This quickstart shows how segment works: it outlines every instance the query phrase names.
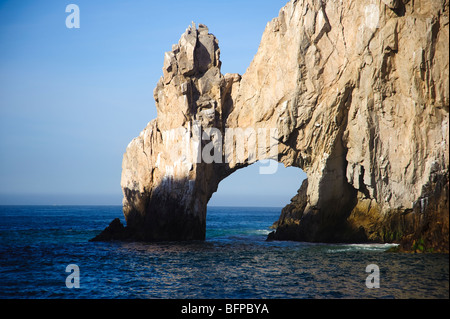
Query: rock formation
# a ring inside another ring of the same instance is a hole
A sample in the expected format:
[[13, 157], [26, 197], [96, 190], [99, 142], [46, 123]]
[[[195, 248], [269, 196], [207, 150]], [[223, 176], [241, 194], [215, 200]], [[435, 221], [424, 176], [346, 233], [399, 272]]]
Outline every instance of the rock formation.
[[245, 74], [221, 74], [218, 42], [205, 25], [190, 26], [164, 58], [163, 74], [154, 91], [158, 116], [128, 146], [124, 156], [121, 186], [124, 194], [123, 208], [127, 223], [127, 238], [134, 240], [187, 240], [205, 238], [206, 204], [221, 181], [236, 170], [263, 159], [272, 158], [284, 164], [301, 168], [307, 175], [297, 194], [283, 210], [270, 239], [333, 242], [399, 242], [406, 251], [416, 247], [419, 242], [424, 250], [448, 251], [449, 217], [448, 209], [449, 127], [449, 5], [447, 1], [376, 0], [372, 1], [292, 0], [281, 9], [278, 17], [267, 24], [257, 53]]

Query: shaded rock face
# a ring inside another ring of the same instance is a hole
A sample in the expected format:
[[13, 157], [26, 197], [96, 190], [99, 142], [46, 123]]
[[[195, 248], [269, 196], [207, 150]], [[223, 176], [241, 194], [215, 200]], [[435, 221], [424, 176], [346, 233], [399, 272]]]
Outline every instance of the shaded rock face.
[[[245, 74], [221, 74], [218, 42], [205, 25], [190, 26], [164, 58], [163, 74], [154, 91], [158, 116], [128, 145], [123, 161], [121, 185], [124, 193], [123, 208], [130, 237], [134, 240], [178, 240], [205, 239], [206, 204], [221, 181], [236, 170], [263, 159], [272, 158], [284, 164], [301, 168], [308, 176], [297, 194], [283, 210], [270, 239], [334, 242], [400, 242], [407, 248], [419, 241], [435, 251], [448, 251], [449, 83], [448, 42], [449, 38], [448, 1], [378, 1], [371, 4], [363, 1], [290, 1], [266, 27], [257, 53]], [[243, 139], [242, 153], [237, 146]]]

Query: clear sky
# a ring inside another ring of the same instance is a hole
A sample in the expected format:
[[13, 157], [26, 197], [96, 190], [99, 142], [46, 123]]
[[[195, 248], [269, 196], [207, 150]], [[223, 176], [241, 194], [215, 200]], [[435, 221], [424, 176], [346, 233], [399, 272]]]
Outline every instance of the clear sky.
[[[169, 51], [192, 21], [205, 24], [218, 39], [221, 50], [222, 73], [244, 73], [256, 53], [266, 23], [278, 15], [279, 10], [288, 0], [174, 1], [124, 1], [88, 0], [0, 1], [0, 204], [121, 204], [122, 197], [120, 183], [122, 157], [127, 145], [156, 115], [153, 90], [162, 73], [164, 52]], [[284, 206], [295, 193], [305, 175], [298, 169], [280, 167], [276, 175], [259, 175], [257, 166], [253, 165], [234, 174], [221, 183], [210, 204], [217, 205]], [[78, 4], [80, 11], [80, 29], [66, 28], [66, 6], [71, 3]]]

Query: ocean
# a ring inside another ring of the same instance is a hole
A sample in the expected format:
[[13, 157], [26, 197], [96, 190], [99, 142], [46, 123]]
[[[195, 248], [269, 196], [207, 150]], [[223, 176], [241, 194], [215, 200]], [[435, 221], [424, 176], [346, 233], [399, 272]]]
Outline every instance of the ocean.
[[7, 299], [178, 299], [339, 299], [344, 298], [369, 299], [376, 298], [399, 299], [412, 298], [449, 299], [449, 254], [414, 254], [385, 252], [394, 245], [384, 244], [328, 244], [282, 241], [266, 241], [269, 228], [279, 216], [281, 208], [217, 207], [208, 207], [206, 240], [189, 242], [134, 243], [118, 242], [88, 242], [115, 218], [119, 217], [125, 224], [121, 206], [0, 206], [0, 299]]

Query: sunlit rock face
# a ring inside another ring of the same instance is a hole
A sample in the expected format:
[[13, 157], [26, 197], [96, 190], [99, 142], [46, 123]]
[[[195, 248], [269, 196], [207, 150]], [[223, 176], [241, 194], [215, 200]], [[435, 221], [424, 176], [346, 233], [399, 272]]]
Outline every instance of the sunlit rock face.
[[154, 91], [158, 116], [128, 146], [124, 155], [121, 185], [124, 193], [123, 208], [127, 223], [128, 238], [135, 240], [178, 240], [205, 239], [206, 205], [221, 181], [236, 170], [261, 159], [272, 158], [288, 166], [300, 167], [308, 176], [307, 182], [299, 181], [299, 192], [283, 210], [270, 239], [334, 242], [398, 242], [408, 250], [420, 241], [425, 250], [448, 251], [449, 83], [448, 42], [449, 38], [448, 3], [437, 1], [337, 1], [290, 1], [266, 27], [257, 53], [245, 74], [221, 74], [219, 42], [204, 25], [191, 25], [164, 57], [163, 74]]
[[[219, 143], [217, 132], [222, 132], [224, 125], [223, 114], [232, 103], [231, 92], [234, 82], [240, 81], [238, 75], [223, 76], [220, 71], [220, 52], [217, 39], [208, 30], [207, 26], [192, 24], [182, 35], [178, 43], [173, 46], [171, 51], [165, 53], [164, 58], [163, 74], [154, 91], [154, 95], [159, 118], [150, 122], [140, 135], [129, 144], [123, 159], [123, 167], [121, 183], [124, 195], [123, 206], [128, 228], [133, 229], [133, 237], [139, 240], [181, 240], [204, 239], [205, 233], [206, 206], [209, 199], [216, 190], [219, 182], [231, 168], [222, 164], [205, 163], [202, 158], [202, 151], [206, 145], [214, 146], [214, 142]], [[208, 127], [215, 132], [205, 132]]]

